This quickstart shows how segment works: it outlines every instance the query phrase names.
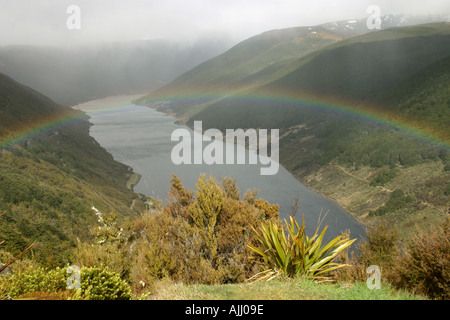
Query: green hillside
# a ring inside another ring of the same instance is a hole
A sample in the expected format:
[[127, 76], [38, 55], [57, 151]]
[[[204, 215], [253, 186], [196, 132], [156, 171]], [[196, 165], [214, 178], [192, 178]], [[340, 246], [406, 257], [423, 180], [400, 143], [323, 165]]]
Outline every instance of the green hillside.
[[[74, 246], [77, 239], [85, 240], [91, 238], [91, 229], [98, 224], [97, 217], [90, 206], [94, 206], [104, 213], [114, 212], [121, 219], [135, 214], [130, 209], [131, 201], [137, 196], [125, 187], [128, 179], [132, 173], [129, 168], [114, 161], [112, 157], [89, 136], [89, 123], [82, 113], [60, 106], [33, 90], [15, 82], [4, 75], [0, 75], [0, 138], [2, 148], [0, 154], [0, 212], [4, 213], [0, 227], [0, 239], [5, 241], [2, 248], [14, 254], [24, 249], [32, 242], [36, 240], [40, 242], [40, 248], [34, 251], [36, 259], [47, 265], [60, 264], [67, 260], [68, 249]], [[30, 131], [35, 128], [37, 123], [45, 123], [52, 119], [79, 119], [46, 129]], [[33, 132], [33, 135], [22, 135], [23, 132]], [[10, 139], [18, 136], [22, 139]]]
[[[307, 185], [328, 196], [367, 223], [380, 216], [408, 226], [403, 230], [409, 230], [416, 224], [424, 224], [423, 216], [442, 218], [449, 203], [448, 194], [450, 159], [448, 145], [449, 139], [448, 60], [450, 56], [450, 23], [436, 23], [423, 25], [388, 29], [334, 42], [323, 48], [317, 47], [297, 59], [284, 60], [266, 67], [246, 78], [251, 84], [243, 91], [224, 90], [228, 96], [201, 107], [193, 103], [184, 103], [185, 92], [180, 89], [182, 83], [198, 85], [222, 81], [231, 75], [215, 60], [211, 60], [198, 69], [194, 69], [167, 87], [171, 89], [169, 96], [159, 96], [178, 117], [190, 113], [186, 122], [190, 127], [196, 119], [203, 121], [203, 128], [216, 128], [223, 130], [230, 128], [280, 128], [280, 162]], [[397, 173], [390, 180], [390, 189], [370, 183], [390, 170]], [[411, 201], [398, 201], [396, 206], [389, 206], [390, 197], [396, 189], [401, 189]], [[230, 64], [226, 70], [233, 70], [233, 50], [227, 53]], [[218, 73], [198, 73], [209, 64], [209, 70], [223, 70]], [[424, 175], [428, 168], [434, 168], [435, 173]], [[238, 84], [242, 78], [235, 76], [235, 80]], [[170, 92], [163, 88], [159, 93]], [[173, 96], [180, 98], [169, 102]], [[422, 139], [430, 135], [433, 139]], [[229, 83], [224, 81], [223, 88]], [[245, 42], [236, 47], [244, 46]]]
[[[270, 125], [262, 122], [265, 114], [271, 114], [265, 118], [274, 127], [289, 127], [295, 123], [292, 112], [278, 109], [276, 113], [266, 110], [279, 106], [259, 101], [253, 102], [251, 97], [273, 92], [282, 92], [288, 96], [312, 96], [324, 101], [335, 100], [342, 104], [358, 107], [362, 104], [372, 107], [374, 111], [384, 113], [392, 111], [392, 107], [384, 103], [387, 95], [395, 96], [394, 88], [423, 69], [447, 57], [450, 53], [450, 25], [435, 24], [424, 27], [408, 27], [406, 31], [402, 29], [387, 30], [350, 39], [309, 55], [296, 61], [290, 65], [292, 71], [283, 77], [242, 96], [232, 96], [222, 100], [192, 117], [191, 123], [193, 119], [206, 121], [210, 127], [223, 127], [220, 122], [225, 122], [229, 125], [228, 117], [223, 118], [220, 114], [232, 114], [238, 119], [253, 119], [251, 123], [238, 123], [237, 126], [254, 127]], [[448, 138], [448, 130], [443, 130], [438, 134], [443, 138]], [[419, 35], [425, 34], [424, 29], [431, 35], [414, 37], [410, 34], [414, 31]], [[299, 119], [305, 116], [302, 109], [295, 118]], [[260, 111], [264, 110], [258, 117], [254, 118], [256, 108]], [[448, 123], [445, 118], [440, 118], [440, 123]], [[401, 119], [403, 115], [397, 112], [396, 116]], [[416, 117], [424, 121], [423, 117]], [[437, 31], [432, 34], [431, 30]], [[246, 103], [241, 101], [251, 101]]]
[[[434, 135], [440, 136], [448, 141], [450, 140], [450, 132], [449, 128], [450, 114], [450, 77], [449, 73], [450, 67], [450, 55], [443, 59], [424, 68], [410, 77], [403, 81], [397, 86], [391, 89], [383, 98], [379, 103], [387, 109], [394, 110], [404, 116], [407, 120], [417, 124], [418, 127], [422, 127]], [[432, 126], [427, 126], [427, 124], [432, 124]]]
[[197, 66], [166, 86], [138, 100], [137, 103], [144, 104], [149, 104], [163, 100], [171, 100], [169, 109], [180, 117], [191, 114], [192, 110], [199, 111], [212, 103], [233, 93], [246, 91], [250, 89], [270, 82], [281, 77], [291, 71], [287, 66], [295, 60], [343, 39], [342, 35], [319, 27], [302, 27], [270, 31], [254, 37], [240, 43], [225, 53]]

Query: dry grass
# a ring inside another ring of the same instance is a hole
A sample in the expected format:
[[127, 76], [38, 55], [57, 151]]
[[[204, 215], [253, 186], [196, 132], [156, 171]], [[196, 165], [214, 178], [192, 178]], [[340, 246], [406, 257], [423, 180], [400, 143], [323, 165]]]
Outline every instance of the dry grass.
[[351, 282], [329, 283], [317, 283], [307, 279], [299, 278], [292, 280], [276, 280], [265, 282], [233, 284], [217, 285], [187, 285], [179, 284], [169, 281], [163, 281], [154, 287], [155, 292], [148, 297], [152, 300], [254, 300], [260, 301], [265, 300], [397, 300], [424, 299], [424, 297], [418, 295], [414, 296], [403, 291], [399, 291], [390, 286], [384, 284], [380, 290], [371, 290], [367, 288], [366, 283], [362, 282], [350, 283]]

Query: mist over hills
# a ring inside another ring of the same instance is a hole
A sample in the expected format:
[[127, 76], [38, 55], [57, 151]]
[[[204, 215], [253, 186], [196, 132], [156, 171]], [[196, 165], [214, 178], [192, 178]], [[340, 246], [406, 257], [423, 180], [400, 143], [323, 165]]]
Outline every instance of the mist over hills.
[[[391, 28], [410, 26], [430, 23], [443, 22], [450, 22], [450, 17], [442, 14], [428, 15], [416, 15], [394, 14], [386, 14], [381, 16], [380, 21], [380, 29], [372, 29], [371, 32], [375, 32], [381, 30], [385, 30]], [[357, 19], [337, 21], [321, 24], [326, 29], [332, 31], [337, 31], [349, 37], [363, 34], [368, 32], [368, 20], [367, 19]], [[375, 22], [369, 20], [369, 24]]]
[[[165, 40], [144, 40], [69, 47], [10, 46], [0, 47], [0, 73], [6, 74], [15, 80], [31, 87], [49, 97], [58, 103], [69, 106], [97, 98], [120, 94], [152, 92], [168, 84], [168, 88], [182, 85], [183, 79], [189, 79], [189, 91], [196, 85], [194, 78], [188, 76], [178, 77], [194, 68], [199, 75], [203, 72], [215, 72], [215, 77], [210, 76], [211, 86], [227, 84], [236, 88], [245, 88], [252, 84], [265, 84], [267, 76], [285, 72], [282, 67], [291, 59], [295, 59], [340, 40], [371, 32], [367, 27], [367, 18], [326, 23], [322, 25], [269, 31], [251, 38], [238, 44], [232, 49], [234, 60], [229, 60], [230, 54], [222, 56], [232, 45], [231, 39], [222, 35], [203, 37], [192, 43], [183, 43], [182, 38], [177, 42]], [[382, 19], [382, 29], [436, 21], [447, 21], [448, 17], [441, 15], [422, 16], [384, 15]], [[247, 44], [253, 41], [259, 43], [249, 51]], [[205, 66], [201, 63], [215, 57], [215, 62], [208, 61]], [[214, 63], [216, 69], [208, 69]]]
[[70, 106], [94, 99], [113, 95], [143, 93], [149, 90], [154, 90], [162, 86], [196, 65], [226, 50], [229, 45], [228, 40], [220, 40], [202, 39], [192, 44], [179, 44], [162, 40], [147, 40], [68, 47], [7, 46], [0, 48], [0, 72], [10, 76], [17, 81], [31, 87], [63, 105]]

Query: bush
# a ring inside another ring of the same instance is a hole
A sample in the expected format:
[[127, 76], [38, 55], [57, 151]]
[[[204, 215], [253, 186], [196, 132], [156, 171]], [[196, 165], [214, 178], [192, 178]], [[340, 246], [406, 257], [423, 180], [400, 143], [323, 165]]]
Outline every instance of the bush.
[[[122, 280], [118, 274], [112, 272], [105, 268], [87, 268], [83, 267], [80, 271], [81, 285], [80, 291], [74, 291], [72, 296], [79, 299], [92, 300], [128, 300], [132, 298], [131, 290], [127, 283]], [[51, 270], [47, 270], [43, 268], [31, 268], [21, 273], [14, 274], [8, 282], [5, 294], [14, 298], [25, 294], [40, 293], [44, 292], [49, 293], [56, 293], [68, 290], [67, 286], [67, 282], [69, 275], [66, 268], [58, 268]]]
[[398, 260], [400, 252], [399, 246], [400, 244], [398, 230], [385, 220], [382, 220], [377, 223], [378, 224], [366, 230], [367, 239], [362, 240], [358, 245], [356, 252], [349, 258], [346, 252], [338, 258], [340, 261], [350, 264], [351, 268], [340, 269], [336, 272], [336, 276], [339, 280], [346, 281], [367, 281], [367, 275], [366, 270], [371, 265], [376, 265], [381, 268], [384, 281], [390, 279], [395, 271], [392, 269]]
[[48, 271], [43, 268], [30, 268], [23, 272], [14, 275], [9, 282], [6, 293], [13, 298], [25, 293], [40, 292], [55, 292], [65, 290], [67, 285], [66, 283], [67, 277], [64, 269], [58, 268], [57, 269]]
[[77, 246], [73, 251], [71, 258], [72, 263], [76, 265], [81, 265], [87, 267], [95, 267], [102, 266], [106, 267], [111, 271], [119, 274], [121, 278], [126, 279], [129, 273], [130, 250], [128, 241], [132, 236], [128, 227], [122, 228], [118, 226], [116, 216], [112, 214], [101, 214], [101, 218], [99, 218], [99, 226], [92, 228], [92, 232], [95, 238], [95, 244], [78, 241]]
[[127, 283], [120, 278], [119, 274], [112, 272], [107, 269], [99, 268], [81, 268], [81, 294], [88, 300], [130, 300], [132, 297], [131, 289]]
[[368, 214], [371, 216], [382, 216], [388, 213], [397, 211], [405, 207], [410, 203], [412, 202], [412, 197], [408, 195], [405, 195], [403, 191], [398, 189], [392, 192], [389, 199], [384, 206], [383, 206], [379, 208], [375, 211], [372, 211]]
[[270, 280], [277, 277], [287, 277], [291, 278], [299, 276], [305, 276], [312, 279], [329, 280], [329, 272], [346, 266], [345, 264], [335, 263], [334, 260], [340, 252], [349, 247], [356, 240], [351, 240], [343, 236], [339, 236], [328, 242], [322, 245], [323, 238], [326, 232], [327, 228], [326, 226], [319, 235], [319, 225], [317, 228], [315, 234], [311, 237], [306, 236], [305, 225], [300, 226], [291, 216], [289, 224], [286, 220], [286, 229], [274, 222], [263, 223], [258, 231], [256, 231], [258, 240], [262, 244], [262, 249], [254, 246], [249, 247], [263, 257], [269, 268], [252, 278], [256, 280]]
[[391, 181], [397, 176], [398, 172], [398, 170], [394, 169], [385, 169], [381, 171], [370, 181], [370, 186], [383, 186], [390, 182]]
[[[398, 239], [398, 230], [386, 221], [382, 221], [376, 226], [367, 231], [368, 240], [359, 243], [359, 256], [353, 256], [350, 260], [351, 268], [336, 271], [337, 278], [342, 281], [367, 281], [366, 269], [371, 265], [376, 265], [380, 267], [383, 281], [395, 286], [401, 290], [407, 289], [415, 293], [427, 296], [433, 299], [450, 299], [450, 273], [448, 267], [450, 263], [450, 222], [448, 217], [441, 227], [433, 227], [429, 230], [419, 230], [410, 242], [401, 244]], [[341, 260], [350, 261], [347, 257], [343, 256]]]
[[167, 278], [185, 283], [196, 283], [209, 284], [242, 282], [258, 270], [261, 259], [246, 246], [256, 241], [251, 228], [266, 220], [278, 219], [278, 206], [256, 198], [256, 192], [245, 193], [243, 202], [234, 180], [225, 178], [219, 183], [213, 178], [208, 179], [203, 175], [197, 183], [195, 193], [184, 188], [179, 178], [174, 176], [171, 180], [171, 188], [167, 205], [142, 217], [135, 222], [134, 232], [137, 240], [133, 246], [137, 253], [130, 274], [134, 288], [139, 289], [139, 283], [151, 284], [156, 280]]
[[448, 300], [450, 297], [450, 273], [449, 269], [450, 263], [450, 225], [448, 217], [444, 224], [439, 227], [433, 227], [428, 231], [418, 231], [416, 236], [408, 246], [406, 253], [400, 260], [397, 266], [398, 278], [395, 284], [400, 287], [405, 287], [417, 293], [424, 294], [434, 299], [443, 299]]

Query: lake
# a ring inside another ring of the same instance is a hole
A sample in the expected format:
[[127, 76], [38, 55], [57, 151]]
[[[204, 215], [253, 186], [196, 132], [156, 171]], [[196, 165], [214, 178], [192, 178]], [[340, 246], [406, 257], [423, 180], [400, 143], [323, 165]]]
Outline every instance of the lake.
[[[90, 117], [90, 121], [93, 125], [90, 131], [91, 136], [118, 161], [129, 166], [142, 177], [138, 185], [134, 187], [134, 191], [166, 201], [170, 185], [170, 178], [174, 174], [180, 177], [185, 187], [195, 191], [195, 185], [202, 174], [215, 177], [229, 177], [235, 179], [241, 193], [241, 197], [246, 190], [255, 188], [259, 190], [258, 196], [274, 204], [280, 204], [280, 219], [288, 218], [292, 211], [292, 201], [299, 196], [300, 202], [296, 217], [300, 222], [304, 214], [307, 230], [314, 231], [318, 221], [326, 215], [323, 225], [329, 225], [326, 239], [339, 235], [342, 231], [351, 230], [351, 237], [360, 239], [365, 234], [364, 227], [360, 224], [344, 210], [332, 201], [311, 190], [306, 187], [281, 166], [277, 174], [270, 176], [264, 176], [260, 174], [261, 165], [208, 165], [204, 164], [194, 165], [173, 165], [171, 158], [172, 149], [179, 143], [171, 141], [172, 132], [177, 129], [184, 128], [195, 134], [185, 126], [177, 125], [175, 118], [145, 106], [137, 106], [131, 103], [137, 96], [119, 96], [87, 102], [73, 107], [85, 111]], [[242, 146], [236, 146], [238, 153], [246, 153], [255, 151], [249, 151]], [[213, 143], [225, 143], [217, 140]]]

